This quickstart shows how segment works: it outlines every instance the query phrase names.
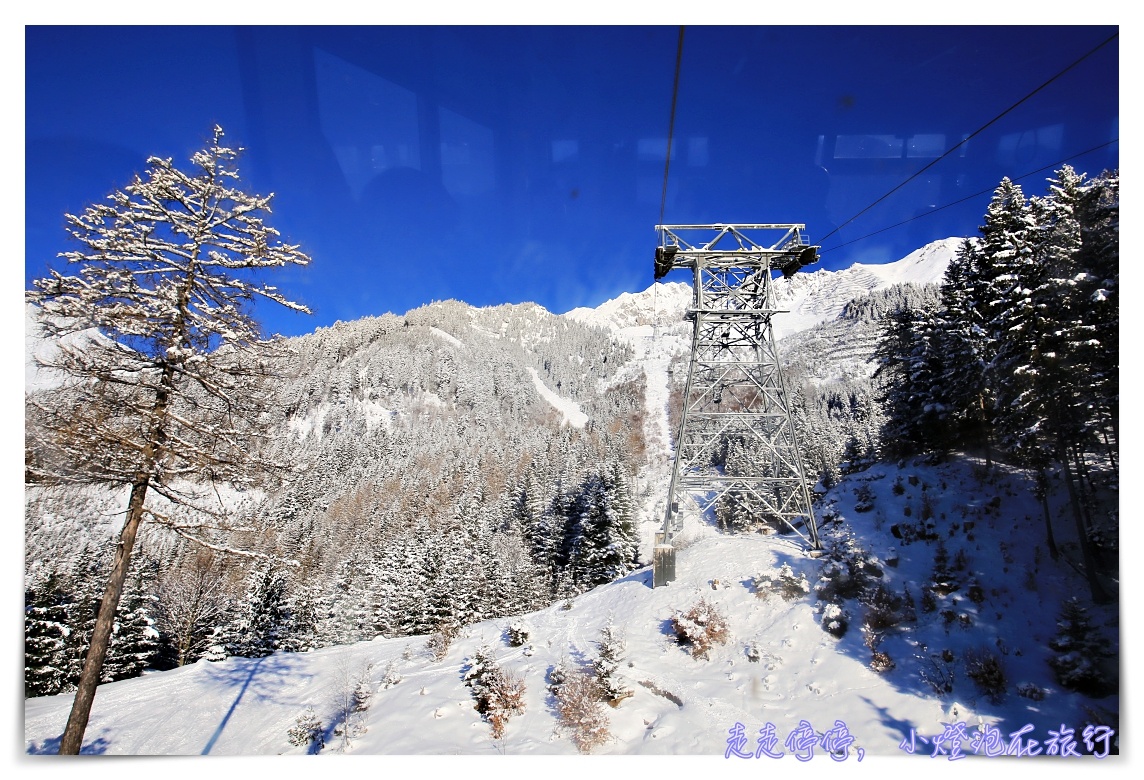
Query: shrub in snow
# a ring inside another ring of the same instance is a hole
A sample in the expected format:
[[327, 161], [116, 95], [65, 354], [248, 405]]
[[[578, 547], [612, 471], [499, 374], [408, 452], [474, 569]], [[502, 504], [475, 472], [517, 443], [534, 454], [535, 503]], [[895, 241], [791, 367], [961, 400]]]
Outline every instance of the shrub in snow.
[[745, 653], [749, 661], [753, 663], [761, 663], [766, 670], [770, 671], [775, 669], [782, 665], [783, 661], [782, 657], [763, 649], [763, 644], [758, 640], [752, 640], [745, 646]]
[[810, 585], [804, 574], [795, 575], [790, 565], [784, 563], [780, 568], [777, 574], [772, 572], [756, 575], [753, 581], [757, 597], [764, 598], [770, 592], [775, 592], [788, 601], [807, 595], [810, 591]]
[[314, 745], [318, 751], [324, 747], [324, 732], [321, 721], [315, 714], [312, 706], [308, 706], [304, 712], [297, 716], [295, 723], [288, 731], [288, 737], [290, 744], [297, 746]]
[[364, 663], [355, 670], [345, 658], [339, 663], [337, 670], [337, 686], [335, 690], [335, 719], [334, 734], [341, 737], [341, 750], [346, 750], [350, 745], [351, 739], [365, 732], [363, 714], [368, 710], [373, 694], [372, 663]]
[[761, 649], [757, 641], [752, 641], [747, 644], [745, 651], [746, 656], [750, 662], [756, 663], [759, 662], [760, 658]]
[[919, 674], [922, 680], [928, 684], [938, 696], [943, 696], [953, 691], [955, 679], [955, 672], [953, 664], [954, 657], [951, 651], [947, 649], [940, 654], [931, 654], [925, 658], [918, 656], [922, 663], [919, 668]]
[[855, 511], [861, 513], [871, 511], [874, 507], [874, 497], [871, 489], [868, 484], [864, 483], [855, 490], [856, 500]]
[[845, 539], [832, 544], [827, 551], [816, 587], [817, 597], [824, 601], [840, 602], [845, 599], [857, 597], [882, 578], [884, 571], [878, 559], [863, 548], [853, 539]]
[[426, 645], [431, 657], [435, 661], [439, 661], [444, 660], [453, 641], [456, 637], [458, 633], [458, 628], [450, 623], [443, 623], [437, 632], [431, 635]]
[[1058, 633], [1048, 644], [1056, 653], [1050, 657], [1048, 662], [1060, 684], [1067, 688], [1090, 696], [1099, 697], [1115, 691], [1116, 686], [1111, 679], [1111, 669], [1106, 669], [1106, 664], [1113, 655], [1108, 641], [1093, 624], [1086, 608], [1074, 597], [1064, 602], [1057, 625]]
[[506, 634], [509, 646], [514, 647], [520, 647], [530, 640], [530, 631], [520, 620], [511, 622], [506, 629]]
[[1038, 588], [1038, 581], [1036, 569], [1026, 566], [1025, 570], [1025, 574], [1022, 582], [1025, 588], [1031, 592], [1036, 592]]
[[380, 686], [382, 690], [386, 690], [395, 686], [401, 682], [403, 678], [397, 666], [397, 661], [391, 661], [387, 666], [384, 673]]
[[969, 648], [965, 653], [964, 658], [966, 673], [969, 678], [973, 680], [979, 690], [993, 703], [999, 702], [1004, 696], [1007, 684], [1003, 666], [998, 655], [984, 648], [975, 650]]
[[872, 657], [870, 663], [870, 668], [879, 673], [885, 673], [895, 668], [895, 663], [886, 652], [879, 650], [879, 647], [884, 638], [884, 634], [876, 631], [867, 630], [863, 641], [872, 652]]
[[929, 493], [923, 490], [921, 498], [921, 505], [919, 517], [923, 521], [929, 520], [934, 517], [934, 512], [932, 502]]
[[902, 606], [901, 613], [902, 622], [907, 623], [916, 623], [918, 619], [918, 606], [914, 601], [914, 597], [908, 586], [902, 589]]
[[366, 664], [361, 670], [358, 678], [355, 683], [352, 698], [352, 711], [356, 713], [361, 713], [367, 710], [372, 700], [374, 689], [371, 674], [373, 668], [372, 664]]
[[547, 675], [547, 688], [551, 693], [555, 694], [559, 688], [565, 681], [568, 675], [568, 666], [566, 657], [562, 657], [559, 661], [549, 668]]
[[947, 595], [959, 589], [961, 584], [950, 565], [948, 552], [943, 544], [939, 542], [934, 554], [934, 566], [932, 576], [932, 590], [941, 595]]
[[567, 734], [580, 752], [586, 753], [610, 739], [608, 716], [600, 701], [605, 695], [596, 678], [578, 670], [561, 670], [560, 681], [553, 689], [559, 726]]
[[879, 583], [859, 599], [865, 607], [863, 624], [872, 631], [882, 631], [897, 625], [904, 619], [901, 611], [903, 604], [903, 599], [890, 591], [883, 583]]
[[1017, 693], [1021, 696], [1034, 701], [1042, 701], [1045, 696], [1045, 691], [1035, 684], [1027, 682], [1017, 685]]
[[692, 656], [696, 658], [707, 658], [710, 650], [715, 644], [725, 644], [729, 638], [729, 629], [725, 618], [714, 605], [702, 598], [685, 612], [677, 613], [672, 619], [673, 628], [679, 642], [690, 646]]
[[871, 669], [879, 673], [886, 673], [895, 668], [895, 664], [888, 654], [882, 651], [875, 650], [872, 654], [872, 658], [870, 664]]
[[824, 630], [836, 637], [840, 637], [844, 635], [848, 629], [849, 625], [849, 615], [840, 605], [830, 602], [826, 602], [823, 607], [821, 625]]
[[490, 725], [494, 740], [503, 737], [507, 722], [512, 716], [523, 712], [525, 687], [522, 679], [500, 668], [490, 647], [482, 646], [466, 663], [463, 673], [464, 683], [470, 687], [475, 703], [475, 708]]

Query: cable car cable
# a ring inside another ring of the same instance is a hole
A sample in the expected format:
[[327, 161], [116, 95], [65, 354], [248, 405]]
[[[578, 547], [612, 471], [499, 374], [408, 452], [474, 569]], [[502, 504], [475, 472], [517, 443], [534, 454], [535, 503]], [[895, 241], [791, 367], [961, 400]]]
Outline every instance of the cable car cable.
[[[679, 29], [672, 95], [666, 153], [664, 178], [661, 199], [661, 206], [658, 224], [662, 225], [664, 215], [672, 150], [674, 128], [684, 37], [685, 26], [681, 25]], [[653, 340], [658, 337], [658, 281], [653, 281]]]
[[[868, 234], [820, 251], [820, 254], [833, 251], [845, 246], [858, 242], [953, 206], [994, 191], [997, 187], [991, 187], [930, 210], [926, 212], [878, 230]], [[1070, 160], [1078, 158], [1119, 142], [1119, 137], [1081, 152], [1072, 155], [1032, 171], [1011, 178], [1012, 181], [1017, 181], [1066, 163]]]
[[681, 25], [679, 30], [672, 96], [664, 176], [659, 223], [663, 225], [663, 217], [665, 208], [670, 164], [672, 149], [674, 124], [677, 100], [685, 27]]
[[929, 169], [973, 138], [995, 123], [1096, 52], [1118, 37], [1118, 31], [1086, 53], [976, 130], [938, 157], [923, 167], [849, 219], [822, 237], [821, 242], [833, 235]]

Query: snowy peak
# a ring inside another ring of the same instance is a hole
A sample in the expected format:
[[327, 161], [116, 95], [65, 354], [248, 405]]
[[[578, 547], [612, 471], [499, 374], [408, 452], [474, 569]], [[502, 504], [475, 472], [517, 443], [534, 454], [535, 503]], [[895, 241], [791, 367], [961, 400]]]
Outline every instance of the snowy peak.
[[940, 283], [950, 262], [965, 239], [957, 237], [952, 237], [932, 242], [895, 262], [878, 265], [855, 264], [852, 268], [860, 268], [868, 270], [882, 281], [882, 286], [904, 283], [924, 284]]
[[580, 307], [567, 312], [564, 316], [582, 323], [616, 329], [676, 322], [681, 321], [692, 303], [692, 285], [687, 282], [656, 282], [644, 291], [636, 293], [625, 292], [595, 308]]
[[[819, 270], [775, 280], [776, 302], [785, 312], [774, 319], [774, 330], [779, 337], [806, 330], [818, 324], [837, 318], [851, 300], [877, 290], [903, 283], [924, 284], [940, 282], [950, 261], [964, 239], [953, 237], [933, 242], [892, 263], [880, 264], [856, 264], [842, 271]], [[680, 321], [692, 303], [692, 287], [690, 282], [655, 283], [640, 293], [625, 293], [594, 308], [576, 308], [563, 315], [577, 321], [617, 329], [658, 324], [671, 324]]]
[[779, 307], [789, 312], [775, 318], [774, 327], [777, 337], [793, 334], [838, 317], [851, 300], [877, 290], [904, 283], [923, 284], [940, 282], [950, 261], [955, 255], [958, 247], [964, 239], [954, 237], [933, 242], [892, 263], [872, 264], [856, 263], [849, 268], [839, 271], [818, 270], [812, 273], [800, 273], [788, 279], [775, 280], [776, 300]]

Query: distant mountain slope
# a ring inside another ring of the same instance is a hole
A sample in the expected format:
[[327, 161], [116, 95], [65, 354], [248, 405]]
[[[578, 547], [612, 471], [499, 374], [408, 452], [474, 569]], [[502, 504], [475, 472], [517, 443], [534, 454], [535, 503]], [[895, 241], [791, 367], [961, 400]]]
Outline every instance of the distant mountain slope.
[[[842, 271], [819, 270], [799, 273], [788, 279], [779, 278], [775, 282], [776, 302], [785, 312], [774, 319], [774, 330], [778, 338], [806, 330], [820, 323], [835, 319], [850, 301], [870, 292], [903, 283], [926, 284], [940, 282], [963, 238], [952, 237], [930, 243], [895, 262], [879, 265], [856, 264]], [[639, 293], [625, 293], [592, 309], [576, 308], [563, 315], [581, 322], [609, 327], [617, 330], [640, 325], [671, 324], [679, 321], [691, 304], [692, 290], [690, 281], [682, 281], [684, 274], [676, 274], [680, 281], [657, 283]]]

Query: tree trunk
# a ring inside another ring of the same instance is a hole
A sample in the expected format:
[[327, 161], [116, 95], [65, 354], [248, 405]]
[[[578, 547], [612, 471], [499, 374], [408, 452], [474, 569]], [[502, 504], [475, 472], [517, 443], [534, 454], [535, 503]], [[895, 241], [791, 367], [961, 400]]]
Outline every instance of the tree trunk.
[[991, 427], [988, 416], [984, 395], [979, 395], [979, 405], [981, 416], [981, 442], [984, 449], [987, 474], [992, 468], [992, 442]]
[[1090, 494], [1093, 492], [1092, 482], [1087, 470], [1080, 447], [1078, 445], [1073, 447], [1071, 453], [1076, 473], [1076, 483], [1079, 495], [1079, 501], [1086, 530], [1094, 529], [1094, 521], [1092, 515], [1093, 500]]
[[1097, 574], [1095, 561], [1091, 548], [1070, 466], [1070, 460], [1067, 449], [1062, 437], [1058, 436], [1058, 453], [1064, 474], [1065, 480], [1070, 502], [1072, 508], [1083, 558], [1084, 567], [1091, 593], [1094, 602], [1100, 604], [1108, 603], [1111, 599], [1100, 584]]
[[1108, 431], [1106, 426], [1102, 426], [1101, 434], [1110, 463], [1111, 467], [1115, 470], [1118, 469], [1118, 460], [1117, 449], [1113, 447], [1108, 435]]
[[1039, 469], [1035, 477], [1036, 493], [1041, 505], [1045, 522], [1046, 532], [1046, 540], [1051, 557], [1054, 561], [1058, 559], [1059, 553], [1056, 545], [1052, 527], [1050, 506], [1047, 499], [1049, 483], [1044, 469]]
[[135, 483], [132, 487], [126, 519], [115, 554], [113, 565], [97, 617], [92, 637], [84, 663], [73, 704], [59, 748], [59, 755], [79, 755], [102, 668], [106, 657], [115, 616], [128, 571], [131, 555], [138, 529], [142, 519], [144, 503], [149, 483], [146, 478]]

